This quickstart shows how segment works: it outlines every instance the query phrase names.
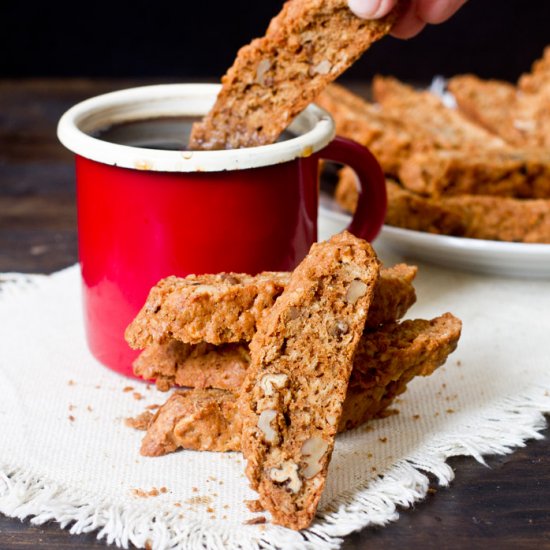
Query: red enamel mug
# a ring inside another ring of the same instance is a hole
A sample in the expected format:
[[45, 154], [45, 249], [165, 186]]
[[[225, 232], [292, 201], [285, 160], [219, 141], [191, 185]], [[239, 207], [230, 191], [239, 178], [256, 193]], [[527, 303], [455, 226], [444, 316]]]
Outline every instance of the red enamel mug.
[[217, 85], [178, 84], [142, 87], [110, 93], [81, 102], [65, 113], [58, 124], [58, 135], [61, 142], [76, 155], [76, 166], [79, 256], [82, 277], [85, 327], [90, 351], [103, 365], [132, 377], [132, 362], [137, 355], [124, 341], [124, 331], [144, 303], [150, 289], [161, 279], [170, 275], [185, 276], [191, 273], [244, 272], [253, 274], [266, 270], [292, 270], [303, 258], [316, 240], [319, 195], [318, 164], [322, 158], [348, 165], [357, 173], [360, 189], [358, 208], [348, 229], [368, 241], [375, 237], [383, 224], [386, 205], [385, 182], [379, 165], [367, 149], [352, 141], [334, 137], [334, 124], [328, 113], [311, 104], [291, 125], [289, 139], [270, 145], [238, 150], [208, 151], [170, 151], [115, 144], [93, 137], [100, 129], [125, 122], [163, 117], [203, 116], [211, 107], [219, 90]]

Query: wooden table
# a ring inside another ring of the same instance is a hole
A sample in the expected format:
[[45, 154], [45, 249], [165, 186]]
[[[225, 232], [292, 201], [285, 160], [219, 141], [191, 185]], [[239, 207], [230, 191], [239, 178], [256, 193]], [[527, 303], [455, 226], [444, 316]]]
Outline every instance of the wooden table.
[[[74, 179], [72, 157], [57, 141], [55, 132], [57, 120], [68, 107], [84, 98], [115, 89], [152, 82], [118, 81], [57, 80], [0, 81], [0, 272], [13, 271], [51, 273], [77, 261]], [[370, 528], [346, 538], [344, 549], [383, 549], [424, 548], [460, 549], [490, 548], [499, 549], [550, 548], [550, 442], [549, 438], [531, 442], [511, 455], [488, 458], [488, 468], [469, 458], [456, 458], [449, 461], [456, 472], [456, 478], [450, 488], [434, 488], [425, 501], [416, 505], [414, 509], [402, 512], [399, 521], [384, 528]], [[95, 533], [73, 537], [54, 524], [38, 527], [0, 515], [0, 549], [63, 548], [80, 549], [105, 546], [104, 542], [95, 541]]]

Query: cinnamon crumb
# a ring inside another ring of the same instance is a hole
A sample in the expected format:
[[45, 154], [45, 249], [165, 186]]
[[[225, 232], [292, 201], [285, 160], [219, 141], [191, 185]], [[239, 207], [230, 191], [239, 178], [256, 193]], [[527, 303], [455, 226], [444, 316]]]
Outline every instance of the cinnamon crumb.
[[136, 496], [141, 498], [156, 497], [160, 495], [160, 490], [155, 487], [153, 487], [150, 491], [146, 491], [142, 489], [137, 488], [132, 490], [132, 493]]
[[379, 440], [382, 443], [386, 443], [387, 441], [387, 437], [380, 437]]
[[437, 492], [437, 490], [435, 488], [429, 487], [427, 492], [430, 494], [436, 494]]
[[176, 502], [175, 501], [174, 506], [179, 508], [183, 506], [182, 505], [180, 502]]
[[206, 512], [212, 514], [216, 511], [211, 507], [207, 507]]
[[75, 417], [73, 415], [69, 415], [68, 418], [71, 422], [74, 422], [75, 421]]
[[196, 487], [192, 487], [192, 492], [198, 492], [198, 488]]
[[146, 407], [147, 410], [155, 410], [160, 408], [162, 406], [158, 404], [153, 404]]
[[160, 493], [164, 494], [168, 492], [168, 489], [164, 486], [160, 488]]
[[416, 420], [420, 419], [420, 415], [418, 414], [414, 414], [412, 418], [415, 420]]
[[141, 400], [145, 397], [140, 393], [138, 392], [134, 392], [133, 394], [133, 398], [136, 400]]
[[448, 409], [446, 409], [446, 413], [451, 414], [452, 414], [456, 411], [454, 409], [450, 408]]
[[127, 387], [124, 387], [122, 391], [125, 393], [126, 393], [130, 392], [134, 390], [134, 387], [130, 386], [125, 386]]
[[252, 518], [243, 522], [243, 524], [248, 525], [253, 525], [262, 524], [266, 523], [266, 518], [263, 516], [259, 516]]
[[146, 431], [149, 427], [152, 421], [154, 415], [150, 411], [145, 411], [137, 416], [133, 417], [126, 418], [124, 421], [125, 425], [129, 427], [137, 430]]
[[74, 380], [70, 379], [67, 384], [70, 386], [72, 386], [76, 385], [76, 382]]

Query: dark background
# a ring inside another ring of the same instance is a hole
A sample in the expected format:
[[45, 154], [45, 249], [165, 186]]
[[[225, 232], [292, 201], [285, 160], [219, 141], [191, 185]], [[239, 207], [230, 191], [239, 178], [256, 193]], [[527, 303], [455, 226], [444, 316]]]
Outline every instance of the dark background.
[[[220, 77], [231, 63], [238, 48], [263, 33], [271, 17], [277, 13], [283, 2], [279, 0], [244, 1], [136, 0], [129, 2], [121, 0], [73, 1], [24, 1], [0, 0], [0, 77], [57, 76], [120, 77], [165, 77], [173, 79]], [[418, 37], [408, 41], [386, 39], [376, 45], [345, 76], [349, 79], [367, 79], [379, 72], [414, 81], [427, 81], [435, 74], [450, 75], [471, 71], [481, 76], [514, 80], [540, 55], [544, 46], [550, 42], [550, 2], [546, 0], [470, 0], [455, 17], [443, 25], [430, 27]]]

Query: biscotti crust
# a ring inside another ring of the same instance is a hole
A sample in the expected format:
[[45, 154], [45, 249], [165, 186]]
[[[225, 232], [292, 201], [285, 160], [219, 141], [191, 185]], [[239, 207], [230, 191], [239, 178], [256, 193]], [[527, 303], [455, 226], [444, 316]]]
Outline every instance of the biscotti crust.
[[346, 0], [289, 0], [283, 6], [282, 10], [271, 22], [264, 37], [256, 39], [239, 51], [234, 63], [222, 80], [222, 88], [214, 106], [205, 118], [193, 126], [190, 149], [230, 149], [263, 145], [273, 143], [296, 116], [317, 97], [324, 87], [334, 80], [345, 70], [373, 43], [389, 32], [397, 16], [409, 0], [400, 0], [399, 5], [389, 14], [380, 20], [365, 20], [354, 15], [349, 8]]
[[252, 361], [241, 392], [239, 403], [243, 422], [242, 449], [247, 462], [246, 473], [252, 488], [258, 491], [260, 502], [271, 513], [273, 522], [294, 529], [306, 528], [312, 521], [323, 489], [353, 362], [353, 356], [363, 330], [379, 271], [378, 260], [370, 245], [345, 232], [322, 243], [314, 244], [309, 254], [293, 273], [284, 292], [261, 322], [250, 346]]

